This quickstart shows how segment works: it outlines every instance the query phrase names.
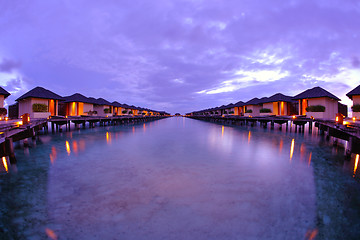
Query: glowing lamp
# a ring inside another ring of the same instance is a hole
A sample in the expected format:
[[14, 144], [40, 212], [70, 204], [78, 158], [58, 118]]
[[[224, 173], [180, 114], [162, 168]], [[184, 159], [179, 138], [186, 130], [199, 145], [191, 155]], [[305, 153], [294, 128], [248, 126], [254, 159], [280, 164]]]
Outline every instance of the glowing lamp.
[[5, 117], [5, 121], [8, 121], [8, 117]]
[[[354, 123], [356, 121], [356, 117], [354, 117], [352, 119]], [[1, 119], [0, 118], [0, 120], [1, 120]]]
[[339, 114], [336, 114], [335, 122], [338, 123], [343, 124], [344, 120], [344, 116], [342, 114], [338, 113]]
[[294, 115], [291, 117], [294, 119], [296, 119], [296, 116]]

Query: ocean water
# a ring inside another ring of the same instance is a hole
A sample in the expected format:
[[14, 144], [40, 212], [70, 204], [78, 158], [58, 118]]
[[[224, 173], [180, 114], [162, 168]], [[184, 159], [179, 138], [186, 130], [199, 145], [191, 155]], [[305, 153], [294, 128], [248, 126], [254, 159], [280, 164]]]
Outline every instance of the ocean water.
[[29, 148], [16, 147], [17, 170], [2, 171], [0, 178], [1, 196], [0, 239], [208, 239], [360, 239], [360, 188], [354, 155], [350, 161], [344, 161], [344, 149], [336, 147], [317, 134], [315, 128], [313, 134], [274, 130], [257, 127], [239, 127], [219, 125], [180, 117], [176, 117], [143, 124], [100, 127], [57, 134], [46, 134], [31, 142]]

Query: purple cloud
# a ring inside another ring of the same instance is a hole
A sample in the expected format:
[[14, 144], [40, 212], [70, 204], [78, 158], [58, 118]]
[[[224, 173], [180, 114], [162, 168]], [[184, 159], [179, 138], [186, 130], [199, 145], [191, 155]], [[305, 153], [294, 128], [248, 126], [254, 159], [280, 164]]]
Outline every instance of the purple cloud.
[[321, 0], [268, 1], [264, 0], [250, 1], [182, 0], [168, 1], [164, 0], [152, 1], [137, 0], [129, 1], [88, 1], [65, 2], [35, 1], [19, 4], [13, 1], [0, 1], [3, 8], [0, 18], [0, 59], [17, 59], [22, 65], [5, 65], [6, 72], [19, 67], [25, 77], [24, 84], [31, 86], [42, 85], [64, 96], [78, 91], [88, 95], [173, 112], [185, 112], [273, 94], [280, 91], [286, 94], [295, 94], [307, 88], [319, 85], [333, 92], [350, 105], [344, 94], [359, 84], [360, 72], [359, 65], [360, 51], [358, 27], [360, 23], [360, 4], [356, 1]]

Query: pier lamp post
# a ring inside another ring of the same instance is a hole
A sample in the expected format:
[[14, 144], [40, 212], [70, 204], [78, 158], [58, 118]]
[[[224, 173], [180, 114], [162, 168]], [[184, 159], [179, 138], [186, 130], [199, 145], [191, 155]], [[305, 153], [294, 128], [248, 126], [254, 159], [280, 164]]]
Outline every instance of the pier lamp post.
[[342, 113], [337, 113], [336, 115], [335, 122], [338, 124], [343, 124], [344, 119], [344, 115], [340, 114]]

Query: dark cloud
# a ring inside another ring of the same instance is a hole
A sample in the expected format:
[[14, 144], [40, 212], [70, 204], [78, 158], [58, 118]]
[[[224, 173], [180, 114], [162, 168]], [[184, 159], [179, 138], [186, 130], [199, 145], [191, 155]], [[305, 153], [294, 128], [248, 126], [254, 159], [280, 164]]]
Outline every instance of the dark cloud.
[[[88, 0], [51, 2], [41, 1], [21, 2], [0, 0], [2, 11], [0, 18], [0, 58], [19, 59], [22, 64], [21, 68], [31, 86], [41, 85], [63, 95], [75, 92], [97, 97], [105, 97], [112, 100], [162, 109], [172, 112], [183, 112], [241, 100], [247, 100], [255, 96], [265, 96], [280, 92], [291, 94], [316, 85], [321, 85], [340, 96], [359, 83], [351, 71], [359, 69], [359, 60], [357, 56], [360, 51], [358, 27], [360, 23], [360, 6], [358, 1], [320, 0], [294, 0], [290, 1], [276, 0], [230, 0], [226, 1], [212, 0], [166, 0], [148, 1], [142, 0], [102, 1]], [[226, 81], [233, 81], [234, 90], [215, 94], [200, 94], [196, 92], [221, 88]], [[8, 61], [5, 65], [1, 61], [0, 70], [9, 72], [19, 67], [19, 62]], [[278, 73], [279, 79], [274, 79], [272, 72]], [[344, 81], [350, 89], [339, 86]]]
[[11, 72], [16, 69], [17, 69], [21, 66], [20, 62], [15, 61], [8, 59], [3, 59], [0, 63], [0, 72], [10, 73]]

